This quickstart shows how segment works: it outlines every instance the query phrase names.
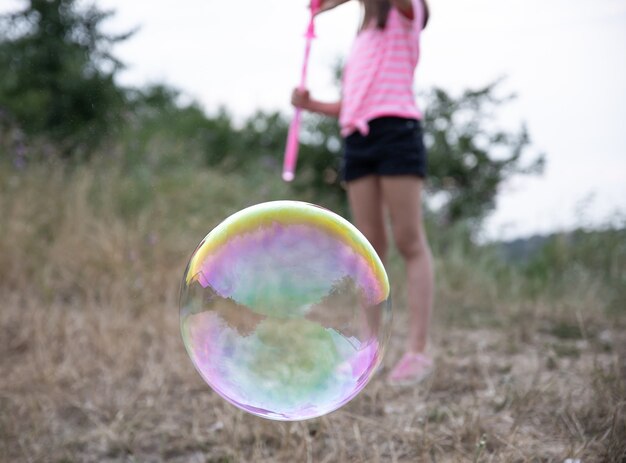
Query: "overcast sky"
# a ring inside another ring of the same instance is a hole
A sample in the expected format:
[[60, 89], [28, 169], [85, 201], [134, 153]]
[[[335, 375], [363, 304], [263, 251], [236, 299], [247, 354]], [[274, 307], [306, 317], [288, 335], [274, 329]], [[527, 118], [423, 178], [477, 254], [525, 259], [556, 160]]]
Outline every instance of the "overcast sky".
[[[501, 90], [518, 93], [518, 99], [500, 114], [503, 127], [516, 127], [523, 121], [527, 122], [535, 152], [546, 152], [548, 162], [543, 176], [534, 179], [514, 178], [502, 187], [497, 210], [488, 221], [487, 232], [490, 237], [510, 237], [570, 228], [582, 220], [586, 223], [605, 223], [619, 213], [626, 215], [626, 0], [431, 0], [431, 22], [423, 36], [422, 57], [416, 80], [417, 91], [437, 85], [453, 92], [486, 84], [502, 76], [508, 77]], [[107, 30], [122, 31], [137, 26], [141, 28], [132, 39], [116, 48], [116, 54], [129, 66], [120, 79], [123, 84], [169, 83], [201, 102], [209, 114], [222, 104], [242, 119], [257, 109], [291, 111], [288, 101], [291, 89], [298, 82], [304, 44], [303, 34], [308, 20], [307, 0], [175, 0], [95, 0], [98, 7], [116, 10], [116, 16], [107, 23]], [[313, 94], [329, 100], [338, 96], [331, 77], [332, 64], [347, 53], [359, 22], [359, 6], [353, 1], [317, 18], [317, 35], [310, 62], [309, 86]], [[21, 4], [17, 0], [0, 0], [0, 10]]]

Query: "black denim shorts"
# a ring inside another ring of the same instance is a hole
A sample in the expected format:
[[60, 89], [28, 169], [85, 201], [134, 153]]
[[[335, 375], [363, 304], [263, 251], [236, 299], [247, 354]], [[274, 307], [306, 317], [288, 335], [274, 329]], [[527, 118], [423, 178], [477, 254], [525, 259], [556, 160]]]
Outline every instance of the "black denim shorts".
[[425, 178], [427, 174], [427, 153], [424, 145], [422, 128], [420, 120], [395, 117], [381, 117], [369, 121], [369, 133], [364, 137], [358, 130], [344, 139], [345, 149], [342, 165], [342, 176], [345, 181], [351, 181], [369, 175], [387, 176], [402, 175], [414, 175]]

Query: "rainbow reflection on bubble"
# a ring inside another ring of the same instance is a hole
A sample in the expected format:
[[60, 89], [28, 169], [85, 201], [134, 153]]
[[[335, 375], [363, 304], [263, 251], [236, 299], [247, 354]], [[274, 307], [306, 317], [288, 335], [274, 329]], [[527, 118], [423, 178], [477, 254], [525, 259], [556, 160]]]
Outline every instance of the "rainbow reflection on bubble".
[[380, 362], [388, 336], [391, 317], [388, 279], [384, 267], [371, 245], [357, 229], [343, 218], [321, 207], [294, 201], [275, 201], [250, 207], [230, 216], [209, 233], [193, 253], [184, 275], [180, 303], [181, 332], [186, 349], [196, 368], [207, 383], [225, 399], [240, 408], [253, 414], [276, 420], [302, 420], [320, 416], [337, 409], [357, 395], [367, 383]]

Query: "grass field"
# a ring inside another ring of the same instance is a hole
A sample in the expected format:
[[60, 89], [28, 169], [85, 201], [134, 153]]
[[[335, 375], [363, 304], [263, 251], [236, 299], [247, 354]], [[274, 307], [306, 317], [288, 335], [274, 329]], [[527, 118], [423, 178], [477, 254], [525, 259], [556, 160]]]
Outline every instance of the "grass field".
[[[616, 260], [609, 271], [620, 278], [611, 279], [571, 263], [555, 285], [532, 286], [520, 270], [495, 261], [490, 253], [449, 246], [445, 253], [436, 250], [437, 292], [431, 344], [438, 368], [420, 387], [389, 388], [378, 375], [354, 401], [330, 415], [305, 422], [283, 423], [268, 421], [242, 413], [212, 392], [195, 371], [179, 337], [177, 301], [180, 281], [188, 256], [208, 230], [229, 214], [251, 203], [293, 197], [278, 179], [251, 185], [249, 179], [199, 170], [175, 170], [158, 176], [146, 169], [129, 173], [105, 163], [83, 166], [68, 172], [53, 163], [18, 171], [5, 164], [0, 167], [0, 462], [350, 462], [565, 461], [568, 457], [586, 462], [626, 462], [626, 301], [620, 300], [615, 281], [624, 281], [624, 260]], [[385, 362], [387, 368], [399, 356], [405, 324], [403, 271], [395, 258], [389, 267], [395, 299], [394, 332]]]

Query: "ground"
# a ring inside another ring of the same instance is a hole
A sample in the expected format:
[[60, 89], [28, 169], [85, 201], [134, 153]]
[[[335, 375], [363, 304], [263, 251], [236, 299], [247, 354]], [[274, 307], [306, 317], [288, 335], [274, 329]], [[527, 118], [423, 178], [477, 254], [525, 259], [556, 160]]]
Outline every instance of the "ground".
[[[432, 344], [437, 367], [433, 375], [418, 387], [387, 387], [383, 371], [347, 406], [327, 416], [304, 422], [285, 423], [263, 420], [240, 411], [213, 393], [197, 375], [183, 348], [178, 329], [178, 317], [174, 296], [149, 310], [135, 311], [121, 304], [80, 306], [70, 300], [50, 302], [46, 308], [31, 304], [26, 294], [13, 294], [3, 297], [0, 319], [0, 461], [196, 462], [281, 461], [333, 462], [340, 461], [559, 461], [574, 457], [587, 461], [624, 461], [626, 332], [610, 327], [591, 327], [592, 334], [577, 335], [565, 324], [548, 319], [522, 320], [508, 324], [470, 328], [449, 328], [436, 316]], [[400, 353], [405, 315], [399, 308], [394, 319], [394, 331], [385, 360], [387, 370]]]
[[[0, 168], [0, 462], [181, 462], [502, 462], [563, 462], [569, 458], [589, 462], [626, 462], [626, 322], [622, 286], [626, 280], [622, 238], [591, 240], [586, 259], [557, 253], [532, 275], [493, 259], [485, 248], [464, 248], [463, 242], [444, 240], [438, 227], [431, 234], [436, 267], [436, 298], [431, 345], [437, 368], [430, 378], [418, 387], [392, 388], [384, 383], [384, 370], [348, 405], [326, 416], [305, 422], [272, 422], [242, 412], [212, 392], [196, 372], [183, 347], [179, 329], [178, 303], [180, 283], [189, 254], [212, 226], [251, 201], [277, 199], [284, 191], [251, 198], [248, 180], [202, 170], [172, 177], [152, 178], [143, 191], [123, 168], [68, 170], [46, 165], [23, 173]], [[401, 261], [392, 253], [389, 269], [394, 305], [394, 327], [384, 362], [387, 370], [400, 355], [407, 326]]]

